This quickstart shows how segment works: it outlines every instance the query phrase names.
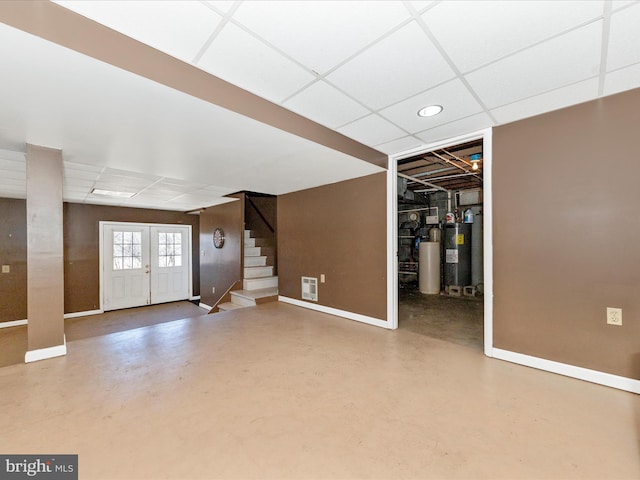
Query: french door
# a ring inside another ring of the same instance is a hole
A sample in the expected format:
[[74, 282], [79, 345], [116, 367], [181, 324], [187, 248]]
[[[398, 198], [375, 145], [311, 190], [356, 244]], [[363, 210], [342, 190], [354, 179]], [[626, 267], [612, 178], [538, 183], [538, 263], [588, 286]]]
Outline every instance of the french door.
[[102, 222], [102, 309], [106, 311], [167, 302], [190, 298], [190, 255], [191, 243], [190, 228], [186, 226]]

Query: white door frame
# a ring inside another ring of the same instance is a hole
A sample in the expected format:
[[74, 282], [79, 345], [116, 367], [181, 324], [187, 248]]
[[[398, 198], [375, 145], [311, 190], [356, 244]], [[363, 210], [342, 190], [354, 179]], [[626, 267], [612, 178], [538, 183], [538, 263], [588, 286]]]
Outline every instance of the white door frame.
[[178, 224], [167, 224], [151, 223], [129, 222], [107, 221], [99, 221], [99, 262], [100, 266], [99, 271], [99, 277], [100, 287], [99, 291], [100, 299], [100, 311], [104, 313], [104, 284], [103, 280], [104, 274], [104, 258], [103, 256], [104, 242], [103, 238], [105, 225], [124, 226], [134, 226], [132, 225], [147, 227], [188, 227], [188, 245], [187, 249], [188, 263], [188, 274], [189, 298], [193, 297], [192, 250], [192, 225]]
[[492, 128], [479, 131], [441, 141], [390, 156], [387, 172], [387, 312], [388, 329], [398, 329], [398, 277], [397, 273], [398, 261], [397, 253], [398, 247], [397, 235], [398, 221], [397, 180], [397, 166], [398, 160], [478, 139], [483, 139], [483, 216], [484, 286], [484, 353], [488, 356], [493, 356], [493, 285], [492, 200]]

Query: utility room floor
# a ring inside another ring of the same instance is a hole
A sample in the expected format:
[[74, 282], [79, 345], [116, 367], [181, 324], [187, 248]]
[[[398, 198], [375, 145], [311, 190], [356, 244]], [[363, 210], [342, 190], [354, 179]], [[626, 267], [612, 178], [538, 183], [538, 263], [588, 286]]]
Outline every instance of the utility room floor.
[[483, 321], [483, 297], [451, 297], [444, 295], [421, 294], [417, 286], [409, 285], [399, 288], [399, 315], [398, 322], [399, 328], [414, 333], [483, 351]]

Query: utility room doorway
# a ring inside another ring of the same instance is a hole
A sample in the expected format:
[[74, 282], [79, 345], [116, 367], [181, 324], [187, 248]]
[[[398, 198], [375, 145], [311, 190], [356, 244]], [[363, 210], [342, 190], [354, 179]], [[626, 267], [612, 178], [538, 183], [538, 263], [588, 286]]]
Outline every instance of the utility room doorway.
[[398, 288], [398, 327], [426, 336], [480, 350], [484, 348], [484, 274], [483, 227], [484, 213], [483, 190], [483, 138], [435, 149], [401, 159], [397, 162]]

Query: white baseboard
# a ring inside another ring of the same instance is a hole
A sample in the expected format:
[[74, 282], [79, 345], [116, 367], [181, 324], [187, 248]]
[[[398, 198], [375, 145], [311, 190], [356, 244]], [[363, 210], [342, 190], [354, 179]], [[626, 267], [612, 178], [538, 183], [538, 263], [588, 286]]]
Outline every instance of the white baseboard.
[[40, 349], [35, 350], [27, 351], [25, 355], [25, 363], [29, 363], [50, 358], [66, 355], [67, 351], [66, 344], [66, 334], [63, 338], [64, 343], [61, 345]]
[[602, 385], [638, 394], [640, 394], [640, 380], [633, 379], [616, 375], [566, 364], [501, 349], [493, 348], [491, 356], [494, 358], [566, 376]]
[[192, 296], [188, 299], [191, 301], [200, 300], [201, 296], [199, 295], [195, 296]]
[[28, 321], [29, 320], [23, 319], [25, 320], [20, 320], [4, 322], [0, 322], [0, 328], [6, 328], [18, 326], [27, 325]]
[[379, 327], [388, 329], [392, 327], [389, 322], [372, 317], [367, 316], [334, 308], [316, 304], [287, 297], [279, 296], [278, 300], [282, 302], [332, 315], [341, 317]]
[[199, 303], [199, 307], [209, 311], [213, 308], [203, 303]]
[[[86, 311], [80, 312], [76, 312], [64, 314], [64, 319], [75, 318], [77, 317], [95, 315], [104, 313], [104, 311], [99, 309], [97, 310]], [[29, 320], [25, 319], [26, 320], [20, 320], [5, 322], [0, 322], [0, 328], [7, 328], [17, 326], [27, 325]]]
[[81, 312], [76, 312], [64, 314], [64, 319], [73, 318], [84, 316], [87, 316], [100, 314], [104, 313], [104, 311], [100, 309], [96, 309], [98, 310], [85, 311]]

